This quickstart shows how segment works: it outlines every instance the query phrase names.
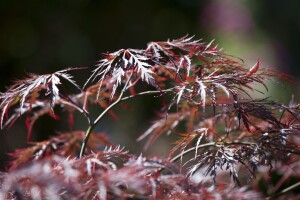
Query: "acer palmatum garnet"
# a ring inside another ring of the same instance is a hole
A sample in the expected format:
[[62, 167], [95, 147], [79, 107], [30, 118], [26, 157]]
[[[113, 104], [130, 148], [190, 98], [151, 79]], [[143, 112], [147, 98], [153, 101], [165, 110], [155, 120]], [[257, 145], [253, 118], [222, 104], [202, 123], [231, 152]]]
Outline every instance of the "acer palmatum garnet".
[[[267, 90], [266, 81], [278, 79], [289, 80], [289, 76], [274, 69], [262, 66], [260, 60], [249, 68], [241, 60], [227, 54], [211, 42], [207, 44], [191, 37], [187, 36], [176, 40], [149, 43], [145, 49], [122, 49], [112, 53], [105, 53], [81, 89], [70, 74], [74, 70], [89, 70], [84, 68], [70, 68], [50, 74], [42, 75], [29, 74], [25, 79], [17, 81], [0, 95], [1, 123], [2, 128], [10, 127], [21, 115], [27, 115], [26, 123], [29, 137], [35, 122], [40, 116], [48, 114], [56, 118], [54, 107], [58, 106], [71, 113], [78, 110], [90, 125], [67, 133], [62, 132], [46, 141], [33, 143], [29, 148], [15, 150], [11, 155], [13, 160], [10, 164], [8, 172], [3, 172], [1, 178], [0, 199], [188, 199], [252, 199], [298, 197], [294, 190], [300, 183], [294, 180], [299, 180], [299, 121], [300, 105], [292, 101], [288, 106], [267, 98], [255, 99], [255, 93], [262, 93]], [[141, 142], [146, 139], [146, 148], [165, 134], [175, 134], [178, 138], [166, 159], [156, 155], [149, 157], [131, 154], [122, 147], [110, 143], [106, 134], [93, 133], [94, 128], [101, 125], [101, 119], [107, 114], [113, 114], [112, 109], [121, 102], [147, 95], [151, 96], [158, 95], [165, 96], [165, 101], [157, 120], [137, 140]], [[62, 78], [78, 89], [79, 94], [69, 95], [60, 91]], [[90, 104], [98, 105], [99, 117], [93, 118], [89, 113]], [[278, 181], [272, 181], [272, 173], [278, 177]]]

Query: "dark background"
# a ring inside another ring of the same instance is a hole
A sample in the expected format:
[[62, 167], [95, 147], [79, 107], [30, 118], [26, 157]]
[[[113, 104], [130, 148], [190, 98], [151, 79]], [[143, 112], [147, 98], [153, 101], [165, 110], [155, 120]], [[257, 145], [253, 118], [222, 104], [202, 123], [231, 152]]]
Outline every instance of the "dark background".
[[[2, 92], [16, 79], [21, 79], [27, 71], [40, 74], [53, 72], [68, 67], [93, 67], [100, 58], [101, 53], [126, 48], [145, 48], [148, 42], [178, 38], [188, 34], [201, 38], [208, 42], [215, 39], [226, 52], [243, 58], [250, 68], [259, 59], [263, 61], [263, 65], [277, 68], [284, 72], [295, 75], [294, 81], [299, 83], [300, 45], [299, 39], [300, 33], [300, 18], [299, 13], [300, 1], [282, 1], [278, 0], [260, 1], [243, 0], [239, 1], [229, 0], [224, 1], [218, 0], [208, 1], [186, 0], [156, 0], [152, 1], [130, 0], [109, 1], [83, 0], [20, 1], [6, 0], [0, 0], [0, 88]], [[140, 150], [144, 143], [136, 143], [135, 139], [149, 126], [149, 120], [154, 120], [155, 112], [159, 109], [160, 102], [153, 103], [155, 99], [148, 98], [141, 101], [128, 102], [131, 112], [125, 110], [118, 112], [119, 118], [117, 122], [108, 117], [98, 126], [96, 131], [106, 131], [111, 137], [111, 141], [126, 147], [132, 152]], [[0, 159], [3, 167], [8, 158], [5, 154], [26, 145], [26, 131], [23, 117], [11, 129], [0, 132]], [[57, 131], [68, 131], [65, 121], [58, 123], [47, 116], [38, 121], [33, 130], [32, 141], [44, 140]], [[284, 88], [270, 84], [271, 93], [267, 94], [287, 104], [292, 94], [298, 96], [299, 90], [291, 87]], [[167, 150], [165, 141], [171, 138], [165, 138], [155, 143], [147, 153], [166, 155]], [[74, 72], [77, 82], [82, 86], [89, 75], [89, 70], [85, 72]], [[75, 128], [85, 129], [87, 125], [79, 114], [75, 117]]]

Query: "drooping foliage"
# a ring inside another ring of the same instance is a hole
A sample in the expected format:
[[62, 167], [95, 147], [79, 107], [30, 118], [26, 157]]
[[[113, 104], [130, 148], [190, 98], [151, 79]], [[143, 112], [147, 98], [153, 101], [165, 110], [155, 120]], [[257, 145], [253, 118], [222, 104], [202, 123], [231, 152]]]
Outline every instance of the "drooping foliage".
[[[274, 189], [266, 191], [258, 182], [267, 182], [265, 168], [280, 177], [284, 166], [292, 166], [296, 171], [299, 161], [299, 123], [300, 105], [293, 100], [289, 105], [284, 105], [268, 97], [256, 99], [255, 94], [267, 90], [267, 81], [278, 79], [289, 80], [290, 76], [264, 66], [259, 60], [250, 68], [244, 65], [243, 61], [222, 51], [212, 42], [207, 44], [192, 37], [186, 36], [180, 39], [163, 42], [150, 42], [145, 49], [122, 49], [112, 53], [105, 53], [91, 73], [80, 93], [71, 95], [59, 91], [62, 78], [79, 88], [68, 72], [74, 69], [68, 69], [45, 75], [31, 75], [27, 78], [16, 82], [0, 95], [1, 127], [8, 127], [22, 115], [27, 114], [26, 122], [29, 137], [35, 123], [40, 116], [47, 114], [57, 118], [53, 108], [58, 105], [69, 113], [70, 129], [72, 130], [72, 116], [75, 111], [82, 113], [89, 125], [86, 129], [60, 133], [46, 141], [33, 143], [30, 147], [18, 150], [10, 155], [15, 159], [11, 162], [9, 171], [1, 176], [1, 199], [112, 199], [118, 198], [149, 199], [261, 199], [267, 196], [275, 197], [287, 195], [295, 198], [297, 194], [290, 192], [300, 184], [289, 177], [299, 179], [299, 174], [290, 171], [289, 176], [282, 175], [279, 183], [273, 186], [274, 182], [267, 183]], [[119, 146], [111, 144], [105, 134], [93, 133], [94, 128], [101, 123], [102, 117], [106, 114], [117, 117], [112, 111], [115, 106], [122, 102], [145, 95], [162, 95], [165, 100], [164, 105], [150, 127], [136, 140], [143, 142], [147, 139], [145, 149], [165, 134], [174, 134], [177, 138], [167, 158], [161, 158], [159, 154], [149, 157], [132, 155]], [[99, 116], [94, 119], [89, 113], [89, 108], [99, 106]], [[290, 189], [280, 191], [287, 181], [291, 183]]]

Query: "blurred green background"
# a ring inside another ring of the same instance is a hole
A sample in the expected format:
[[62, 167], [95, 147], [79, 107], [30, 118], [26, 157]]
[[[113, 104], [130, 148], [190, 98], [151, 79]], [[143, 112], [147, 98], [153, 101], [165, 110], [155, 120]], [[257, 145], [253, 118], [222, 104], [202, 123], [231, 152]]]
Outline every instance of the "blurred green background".
[[[300, 24], [299, 10], [300, 6], [300, 1], [294, 0], [286, 1], [274, 0], [262, 1], [240, 0], [213, 0], [209, 1], [185, 0], [153, 0], [149, 1], [133, 0], [106, 1], [98, 0], [78, 0], [24, 1], [0, 0], [0, 90], [5, 92], [5, 87], [10, 85], [13, 80], [22, 78], [27, 71], [40, 74], [53, 72], [68, 67], [93, 67], [101, 57], [101, 53], [126, 48], [144, 48], [148, 42], [178, 38], [188, 34], [201, 38], [208, 42], [214, 39], [227, 52], [241, 58], [251, 67], [258, 59], [262, 60], [264, 66], [271, 66], [287, 73], [295, 75], [293, 81], [300, 83], [299, 78], [300, 52], [299, 48]], [[118, 121], [113, 121], [109, 116], [98, 126], [96, 131], [106, 131], [111, 137], [111, 141], [127, 147], [131, 152], [138, 151], [143, 147], [144, 143], [136, 143], [135, 139], [150, 125], [149, 121], [153, 120], [161, 102], [154, 103], [155, 98], [145, 98], [142, 103], [138, 100], [129, 103], [130, 110], [121, 110]], [[0, 135], [0, 161], [2, 169], [7, 159], [6, 153], [26, 145], [26, 131], [23, 117], [11, 129], [2, 131]], [[67, 126], [63, 120], [61, 124], [48, 117], [44, 117], [34, 126], [32, 141], [41, 141], [57, 131], [68, 131]], [[290, 86], [286, 88], [271, 85], [271, 96], [287, 104], [292, 94], [299, 96], [299, 90]], [[168, 147], [166, 141], [171, 139], [164, 136], [162, 140], [156, 142], [150, 150], [145, 153], [166, 155]], [[90, 72], [74, 72], [80, 86], [84, 83]], [[75, 127], [79, 129], [85, 129], [87, 125], [79, 114], [75, 117]]]

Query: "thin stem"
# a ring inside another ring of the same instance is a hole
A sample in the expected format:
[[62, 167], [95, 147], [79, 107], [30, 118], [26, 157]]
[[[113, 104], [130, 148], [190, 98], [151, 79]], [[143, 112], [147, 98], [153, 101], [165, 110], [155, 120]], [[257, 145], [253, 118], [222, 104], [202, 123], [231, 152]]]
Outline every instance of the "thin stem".
[[151, 94], [157, 94], [169, 92], [172, 92], [175, 87], [173, 88], [166, 89], [164, 90], [159, 90], [161, 91], [157, 90], [151, 91], [147, 91], [139, 93], [125, 97], [120, 100], [123, 101], [139, 96]]
[[193, 147], [190, 148], [182, 152], [178, 155], [171, 159], [170, 162], [174, 162], [176, 161], [183, 156], [189, 153], [190, 152], [195, 151], [197, 149], [211, 146], [224, 145], [253, 145], [256, 143], [246, 142], [233, 142], [229, 143], [219, 142], [212, 142], [208, 143], [200, 145]]
[[95, 124], [90, 124], [86, 132], [85, 137], [82, 144], [79, 156], [80, 159], [84, 154], [84, 152], [86, 148], [89, 137], [93, 129], [94, 125]]
[[273, 195], [267, 198], [269, 200], [270, 199], [274, 199], [272, 198], [278, 197], [294, 189], [295, 189], [295, 188], [300, 186], [300, 182], [298, 182], [284, 189], [279, 193]]
[[[89, 124], [88, 129], [87, 129], [84, 140], [82, 144], [80, 152], [79, 157], [82, 157], [83, 156], [89, 139], [90, 135], [94, 128], [104, 116], [107, 112], [108, 112], [115, 106], [121, 102], [135, 97], [144, 95], [153, 94], [157, 94], [169, 92], [174, 92], [172, 91], [176, 88], [175, 87], [163, 90], [147, 91], [132, 95], [125, 97], [123, 97], [123, 96], [125, 92], [130, 86], [128, 88], [128, 85], [132, 76], [132, 74], [131, 74], [128, 79], [123, 88], [117, 100], [116, 100], [103, 111], [93, 122], [90, 119]], [[82, 109], [83, 112], [85, 109]], [[85, 112], [82, 113], [86, 114], [85, 113]]]
[[89, 126], [86, 132], [84, 140], [82, 144], [79, 156], [80, 159], [84, 154], [89, 138], [91, 133], [94, 128], [106, 113], [110, 110], [116, 105], [120, 102], [121, 102], [123, 95], [127, 87], [128, 83], [129, 83], [133, 73], [132, 72], [128, 79], [123, 88], [117, 100], [115, 101], [109, 106], [98, 116], [94, 122], [90, 122]]
[[197, 148], [202, 148], [210, 146], [216, 146], [216, 142], [212, 142], [204, 144], [200, 145], [196, 146], [198, 147], [193, 147], [182, 152], [178, 155], [171, 159], [170, 162], [174, 162], [176, 161], [184, 155], [192, 151], [196, 150], [196, 148], [199, 149]]
[[245, 146], [257, 145], [257, 143], [253, 142], [224, 142], [223, 144], [223, 142], [220, 144], [229, 145], [247, 145]]
[[58, 100], [62, 103], [66, 105], [68, 105], [74, 108], [84, 115], [87, 119], [88, 123], [91, 124], [91, 118], [89, 113], [83, 108], [82, 108], [77, 104], [69, 98], [67, 99], [69, 100], [62, 99]]
[[102, 112], [94, 122], [94, 125], [96, 125], [102, 118], [106, 113], [116, 105], [122, 101], [122, 98], [125, 91], [130, 80], [133, 73], [132, 73], [128, 79], [121, 92], [117, 100], [115, 101]]

